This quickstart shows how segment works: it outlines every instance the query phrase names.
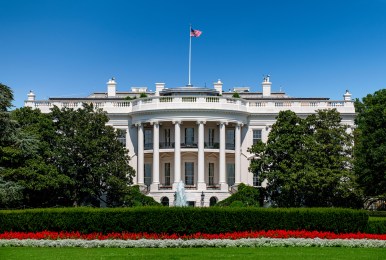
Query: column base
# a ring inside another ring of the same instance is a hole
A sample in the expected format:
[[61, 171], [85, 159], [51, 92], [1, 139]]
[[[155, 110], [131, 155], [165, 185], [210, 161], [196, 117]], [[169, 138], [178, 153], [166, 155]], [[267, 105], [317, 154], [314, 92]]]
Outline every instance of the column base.
[[221, 191], [228, 191], [228, 190], [229, 187], [227, 183], [220, 183], [220, 187]]
[[197, 183], [197, 190], [201, 191], [201, 190], [205, 191], [207, 187], [206, 183], [204, 182], [200, 183]]
[[150, 186], [150, 192], [159, 191], [159, 183], [152, 183]]

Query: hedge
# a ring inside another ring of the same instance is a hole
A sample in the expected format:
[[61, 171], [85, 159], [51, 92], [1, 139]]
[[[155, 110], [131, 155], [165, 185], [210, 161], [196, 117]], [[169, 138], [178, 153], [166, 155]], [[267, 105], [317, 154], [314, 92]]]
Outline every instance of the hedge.
[[139, 207], [137, 208], [108, 208], [104, 209], [82, 208], [39, 209], [21, 210], [6, 210], [0, 211], [0, 232], [9, 231], [15, 231], [34, 232], [47, 230], [52, 231], [78, 231], [82, 233], [100, 232], [104, 233], [115, 232], [140, 232], [190, 234], [198, 232], [209, 233], [217, 233], [241, 231], [273, 230], [277, 229], [296, 230], [306, 230], [329, 231], [339, 233], [364, 231], [368, 221], [368, 212], [349, 209], [321, 208], [294, 208], [286, 209], [280, 208], [276, 209], [256, 208], [224, 208], [214, 207], [210, 208], [148, 207]]
[[386, 234], [386, 218], [384, 217], [370, 217], [365, 231], [366, 233], [375, 234]]

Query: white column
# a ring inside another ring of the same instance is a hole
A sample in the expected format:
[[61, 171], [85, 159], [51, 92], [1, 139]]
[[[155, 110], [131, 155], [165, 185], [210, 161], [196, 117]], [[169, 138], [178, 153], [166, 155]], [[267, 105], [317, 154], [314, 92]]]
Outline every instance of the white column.
[[241, 183], [241, 167], [240, 169], [241, 163], [241, 129], [242, 125], [241, 123], [237, 123], [235, 129], [235, 184], [237, 185]]
[[221, 190], [226, 190], [228, 189], [228, 185], [226, 182], [226, 165], [225, 146], [225, 122], [220, 122], [219, 128], [220, 132], [220, 136], [219, 163], [219, 182]]
[[160, 169], [159, 160], [159, 123], [157, 122], [153, 122], [153, 178], [151, 186], [151, 191], [157, 191], [158, 189], [160, 176], [159, 178], [159, 167]]
[[137, 159], [137, 183], [139, 186], [143, 186], [144, 184], [144, 139], [143, 124], [141, 123], [137, 123], [138, 131], [138, 147], [137, 152], [138, 150]]
[[181, 151], [180, 146], [181, 142], [180, 133], [180, 126], [181, 122], [179, 121], [174, 121], [175, 126], [174, 141], [175, 141], [174, 148], [174, 177], [173, 190], [176, 190], [177, 188], [178, 183], [181, 181]]
[[205, 175], [205, 165], [204, 146], [204, 126], [205, 122], [203, 121], [199, 121], [197, 122], [198, 126], [198, 181], [197, 186], [198, 190], [206, 190]]

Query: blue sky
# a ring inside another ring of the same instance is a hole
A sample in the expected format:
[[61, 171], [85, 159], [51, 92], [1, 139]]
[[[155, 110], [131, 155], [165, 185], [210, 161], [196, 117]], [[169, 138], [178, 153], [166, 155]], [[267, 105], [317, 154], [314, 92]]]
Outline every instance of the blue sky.
[[385, 87], [386, 79], [386, 0], [360, 0], [342, 1], [338, 0], [248, 1], [243, 0], [233, 1], [178, 1], [60, 0], [0, 0], [0, 58], [0, 81], [13, 89], [15, 97], [14, 106], [21, 107], [29, 90], [33, 90], [39, 100], [51, 97], [83, 97], [95, 91], [106, 91], [106, 81], [114, 75], [118, 83], [118, 91], [127, 91], [133, 86], [146, 86], [154, 90], [154, 82], [165, 82], [169, 88], [188, 84], [188, 64], [189, 24], [203, 32], [200, 38], [193, 38], [192, 59], [192, 83], [196, 86], [211, 86], [218, 78], [224, 82], [224, 91], [237, 86], [248, 86], [261, 92], [262, 74], [270, 74], [274, 91], [281, 89], [293, 97], [327, 97], [340, 100], [346, 89], [350, 90], [354, 98], [360, 98]]

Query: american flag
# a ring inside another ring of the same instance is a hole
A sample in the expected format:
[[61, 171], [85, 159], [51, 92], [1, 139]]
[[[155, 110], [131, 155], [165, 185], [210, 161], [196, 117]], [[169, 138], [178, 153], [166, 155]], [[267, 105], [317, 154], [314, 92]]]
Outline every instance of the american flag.
[[193, 37], [199, 37], [202, 33], [202, 31], [191, 29], [190, 36]]

